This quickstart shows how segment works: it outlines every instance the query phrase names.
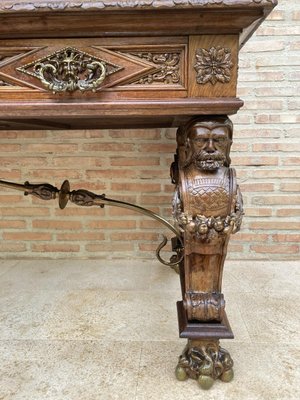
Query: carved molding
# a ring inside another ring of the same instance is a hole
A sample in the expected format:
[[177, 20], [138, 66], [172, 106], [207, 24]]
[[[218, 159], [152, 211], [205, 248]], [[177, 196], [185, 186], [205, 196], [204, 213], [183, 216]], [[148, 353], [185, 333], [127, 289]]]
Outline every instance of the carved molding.
[[0, 55], [0, 64], [1, 64], [11, 58], [12, 58], [12, 56], [8, 56]]
[[230, 82], [231, 76], [231, 70], [233, 66], [231, 50], [229, 49], [218, 46], [216, 47], [212, 47], [208, 49], [198, 49], [196, 53], [196, 62], [194, 66], [197, 73], [197, 83], [201, 84], [205, 84], [209, 82], [214, 85], [218, 82], [225, 83]]
[[157, 70], [152, 73], [146, 75], [141, 77], [137, 80], [131, 83], [133, 85], [139, 84], [144, 85], [149, 85], [158, 83], [161, 84], [177, 84], [181, 82], [180, 70], [181, 58], [181, 52], [179, 51], [177, 52], [163, 52], [159, 53], [155, 52], [131, 52], [127, 54], [129, 54], [138, 57], [154, 64], [157, 66]]
[[106, 0], [100, 1], [88, 0], [82, 1], [76, 0], [68, 1], [54, 0], [50, 1], [40, 0], [5, 0], [0, 2], [0, 12], [11, 12], [54, 11], [66, 11], [70, 10], [75, 11], [93, 10], [116, 9], [130, 9], [143, 8], [147, 9], [156, 8], [171, 8], [194, 7], [194, 8], [209, 7], [213, 8], [227, 6], [272, 6], [277, 4], [279, 0]]
[[13, 86], [13, 85], [7, 82], [0, 80], [0, 87], [9, 86]]

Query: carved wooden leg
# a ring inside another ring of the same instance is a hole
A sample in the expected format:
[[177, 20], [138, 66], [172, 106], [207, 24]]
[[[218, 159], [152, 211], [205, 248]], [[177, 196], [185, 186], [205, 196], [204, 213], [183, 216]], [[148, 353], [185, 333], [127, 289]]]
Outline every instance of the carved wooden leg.
[[232, 122], [225, 116], [208, 116], [196, 118], [178, 130], [177, 137], [178, 148], [172, 170], [173, 181], [176, 185], [174, 200], [174, 216], [177, 226], [181, 230], [184, 241], [184, 258], [180, 266], [181, 285], [183, 299], [178, 304], [178, 310], [180, 337], [189, 339], [187, 346], [180, 358], [176, 371], [176, 376], [180, 380], [190, 377], [198, 380], [201, 387], [209, 388], [215, 379], [220, 378], [224, 381], [230, 381], [233, 377], [233, 362], [228, 352], [219, 346], [219, 338], [234, 338], [225, 313], [225, 303], [222, 291], [222, 275], [230, 234], [237, 232], [240, 227], [243, 213], [241, 196], [237, 183], [234, 169], [230, 168], [230, 149], [232, 141]]

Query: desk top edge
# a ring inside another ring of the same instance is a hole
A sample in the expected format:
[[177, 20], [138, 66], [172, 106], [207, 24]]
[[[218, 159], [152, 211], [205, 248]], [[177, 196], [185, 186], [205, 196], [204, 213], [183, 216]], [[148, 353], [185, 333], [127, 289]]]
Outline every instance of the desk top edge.
[[82, 12], [94, 10], [104, 11], [107, 10], [123, 11], [138, 10], [154, 10], [163, 9], [202, 8], [215, 9], [237, 7], [249, 7], [272, 8], [277, 5], [278, 0], [117, 0], [101, 0], [103, 1], [87, 0], [82, 1], [76, 0], [54, 0], [50, 1], [40, 0], [5, 0], [0, 2], [0, 14], [11, 13], [15, 12], [20, 13], [45, 12], [60, 12], [75, 11]]

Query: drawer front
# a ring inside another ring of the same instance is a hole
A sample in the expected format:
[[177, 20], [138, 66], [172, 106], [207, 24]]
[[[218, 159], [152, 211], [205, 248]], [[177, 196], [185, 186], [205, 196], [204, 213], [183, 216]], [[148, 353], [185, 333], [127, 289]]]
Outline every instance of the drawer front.
[[169, 38], [105, 38], [73, 39], [21, 40], [0, 41], [0, 99], [38, 100], [49, 99], [57, 99], [83, 101], [88, 98], [99, 101], [133, 99], [182, 98], [188, 96], [188, 37]]
[[238, 61], [238, 35], [199, 35], [197, 36], [167, 37], [154, 37], [63, 39], [18, 40], [0, 41], [0, 100], [67, 100], [84, 101], [89, 98], [98, 101], [169, 99], [212, 97], [234, 97], [236, 92]]

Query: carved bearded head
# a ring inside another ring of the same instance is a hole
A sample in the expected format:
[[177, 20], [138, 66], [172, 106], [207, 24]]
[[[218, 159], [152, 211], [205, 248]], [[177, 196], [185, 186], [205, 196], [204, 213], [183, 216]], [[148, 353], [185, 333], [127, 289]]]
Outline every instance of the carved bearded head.
[[227, 116], [211, 116], [197, 119], [188, 124], [184, 131], [185, 135], [184, 139], [186, 152], [186, 159], [184, 165], [187, 166], [193, 164], [199, 169], [207, 171], [213, 171], [223, 166], [229, 167], [231, 161], [229, 155], [232, 142], [232, 136], [233, 128], [232, 123]]

